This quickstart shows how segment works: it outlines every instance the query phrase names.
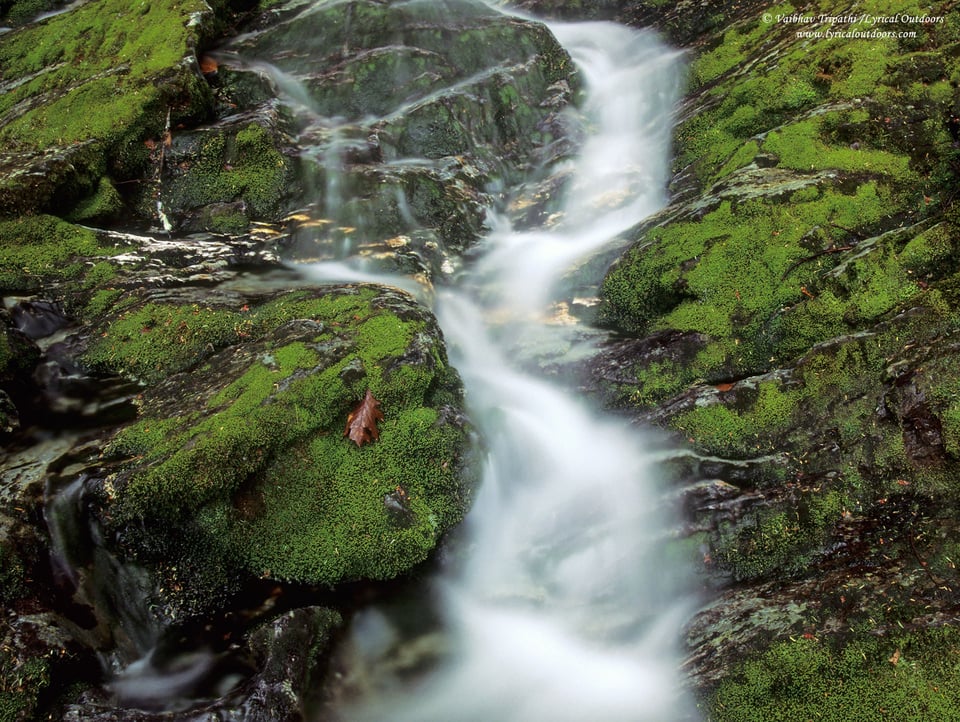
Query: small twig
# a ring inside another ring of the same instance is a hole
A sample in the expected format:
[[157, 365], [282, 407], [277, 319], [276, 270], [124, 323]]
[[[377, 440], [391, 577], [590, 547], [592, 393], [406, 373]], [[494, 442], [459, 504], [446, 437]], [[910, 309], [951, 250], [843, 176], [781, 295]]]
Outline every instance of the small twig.
[[939, 587], [947, 582], [944, 580], [938, 580], [933, 574], [929, 568], [928, 563], [920, 555], [916, 547], [913, 535], [908, 533], [907, 538], [914, 556], [932, 582]]
[[801, 265], [817, 259], [822, 256], [829, 254], [847, 251], [854, 249], [852, 245], [847, 245], [843, 246], [833, 246], [809, 256], [800, 259], [791, 264], [782, 275], [780, 280], [783, 281], [794, 270]]

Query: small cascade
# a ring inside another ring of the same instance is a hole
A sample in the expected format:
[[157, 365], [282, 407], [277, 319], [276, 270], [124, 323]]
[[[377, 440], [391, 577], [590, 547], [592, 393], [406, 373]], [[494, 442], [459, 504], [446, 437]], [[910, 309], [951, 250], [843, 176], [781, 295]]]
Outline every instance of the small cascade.
[[[684, 697], [675, 646], [686, 612], [684, 571], [669, 555], [670, 509], [657, 482], [657, 463], [637, 432], [600, 416], [564, 389], [521, 369], [510, 350], [518, 338], [561, 334], [563, 329], [542, 324], [550, 305], [564, 295], [563, 276], [577, 261], [608, 245], [665, 203], [672, 107], [679, 83], [679, 56], [651, 35], [608, 23], [551, 24], [551, 30], [576, 60], [588, 92], [581, 110], [586, 134], [578, 156], [553, 168], [566, 199], [547, 224], [515, 230], [505, 212], [492, 212], [472, 264], [465, 268], [456, 285], [444, 284], [434, 303], [454, 361], [464, 378], [472, 415], [488, 447], [482, 486], [459, 545], [461, 556], [431, 584], [430, 597], [420, 600], [420, 614], [436, 614], [441, 634], [409, 622], [410, 603], [364, 610], [353, 623], [352, 656], [344, 664], [347, 681], [335, 715], [344, 720], [553, 722], [592, 719], [627, 722], [695, 719]], [[357, 279], [362, 257], [309, 266], [314, 278]], [[362, 278], [390, 283], [395, 279], [365, 273]]]

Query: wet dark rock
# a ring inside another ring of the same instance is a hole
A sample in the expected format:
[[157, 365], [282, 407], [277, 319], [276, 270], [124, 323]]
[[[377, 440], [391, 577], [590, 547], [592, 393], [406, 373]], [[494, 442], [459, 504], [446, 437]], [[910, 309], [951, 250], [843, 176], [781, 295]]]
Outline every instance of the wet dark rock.
[[256, 111], [233, 115], [197, 130], [187, 130], [174, 133], [169, 146], [152, 152], [158, 169], [158, 180], [144, 187], [137, 204], [145, 216], [155, 218], [163, 230], [181, 233], [211, 232], [234, 236], [244, 235], [252, 222], [277, 222], [283, 217], [297, 190], [294, 164], [284, 122], [272, 104]]
[[[300, 174], [309, 193], [287, 252], [300, 259], [337, 259], [347, 248], [367, 258], [375, 268], [422, 275], [426, 278], [451, 278], [459, 264], [459, 257], [483, 232], [486, 210], [497, 201], [489, 189], [504, 186], [531, 169], [548, 166], [572, 152], [561, 110], [573, 103], [580, 80], [568, 56], [542, 24], [507, 17], [473, 0], [457, 0], [439, 15], [419, 3], [350, 2], [336, 7], [289, 8], [272, 18], [272, 24], [244, 37], [217, 57], [234, 82], [222, 88], [243, 110], [264, 102], [258, 92], [248, 92], [263, 76], [278, 87], [300, 84], [288, 127], [302, 146]], [[242, 68], [233, 53], [240, 52], [250, 65]]]
[[[302, 722], [308, 717], [305, 701], [315, 695], [315, 685], [323, 669], [331, 636], [342, 623], [339, 613], [327, 608], [308, 606], [283, 613], [254, 627], [244, 638], [241, 651], [236, 649], [231, 655], [204, 654], [172, 662], [181, 668], [180, 678], [190, 677], [199, 685], [210, 685], [206, 690], [197, 689], [199, 699], [185, 709], [163, 709], [151, 711], [149, 706], [173, 701], [171, 685], [178, 683], [175, 670], [159, 670], [155, 679], [130, 680], [130, 693], [153, 694], [148, 704], [117, 709], [116, 698], [98, 688], [92, 688], [82, 693], [79, 699], [63, 706], [60, 719], [69, 722], [204, 722], [213, 719], [232, 722]], [[234, 685], [233, 689], [216, 691], [217, 685]], [[251, 664], [257, 671], [251, 674]], [[203, 700], [203, 696], [217, 698]]]
[[11, 318], [15, 327], [30, 339], [34, 340], [47, 337], [68, 325], [69, 322], [60, 306], [55, 302], [43, 300], [26, 300], [16, 303], [10, 310]]

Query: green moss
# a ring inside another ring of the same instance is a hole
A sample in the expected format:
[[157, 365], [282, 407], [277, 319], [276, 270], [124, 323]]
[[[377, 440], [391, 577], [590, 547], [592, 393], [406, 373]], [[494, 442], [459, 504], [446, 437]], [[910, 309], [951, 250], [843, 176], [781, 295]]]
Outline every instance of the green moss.
[[93, 195], [83, 200], [65, 217], [72, 222], [79, 222], [95, 220], [105, 220], [115, 217], [123, 208], [123, 202], [118, 192], [108, 178], [102, 177], [99, 181], [97, 188]]
[[[165, 206], [177, 210], [187, 210], [215, 203], [223, 203], [241, 200], [249, 206], [251, 217], [269, 218], [280, 214], [290, 172], [289, 164], [275, 147], [269, 133], [257, 123], [251, 123], [230, 136], [217, 133], [201, 142], [196, 160], [183, 174], [164, 181], [161, 191]], [[230, 232], [243, 229], [245, 218], [235, 215], [216, 219], [214, 230]]]
[[818, 639], [797, 639], [776, 644], [756, 660], [745, 663], [722, 683], [709, 705], [709, 719], [715, 722], [765, 722], [807, 720], [866, 722], [881, 719], [896, 719], [904, 722], [955, 718], [960, 710], [960, 695], [957, 691], [960, 671], [960, 642], [956, 630], [945, 628], [882, 638], [863, 635], [843, 646], [833, 647]]
[[0, 221], [0, 289], [10, 291], [34, 290], [49, 280], [80, 279], [85, 273], [88, 267], [82, 262], [85, 257], [109, 255], [120, 251], [101, 247], [92, 231], [75, 226], [50, 216], [31, 216], [7, 221]]
[[801, 495], [786, 505], [775, 505], [757, 512], [752, 522], [723, 529], [714, 544], [713, 560], [732, 575], [735, 580], [752, 580], [776, 574], [782, 577], [805, 571], [824, 546], [846, 509], [850, 508], [850, 500], [839, 491], [815, 489]]
[[[736, 67], [745, 60], [747, 51], [757, 43], [765, 34], [769, 33], [769, 27], [758, 21], [742, 27], [731, 28], [724, 33], [722, 41], [713, 49], [698, 56], [692, 64], [691, 77], [696, 85], [704, 85]], [[771, 13], [785, 13], [790, 6], [783, 4], [770, 10]]]
[[115, 289], [105, 289], [95, 292], [82, 311], [82, 315], [85, 319], [93, 321], [103, 317], [107, 312], [113, 308], [115, 304], [123, 295], [122, 291]]
[[869, 173], [881, 173], [892, 176], [903, 182], [918, 182], [918, 178], [908, 171], [909, 157], [882, 150], [854, 149], [847, 147], [830, 147], [821, 138], [821, 126], [824, 118], [794, 122], [780, 130], [770, 131], [763, 143], [763, 151], [777, 155], [780, 167], [806, 171], [828, 168]]
[[[181, 59], [189, 54], [195, 31], [186, 27], [189, 15], [207, 10], [203, 2], [161, 0], [137, 6], [118, 0], [110, 0], [85, 6], [7, 35], [0, 47], [0, 63], [4, 79], [21, 78], [28, 79], [0, 97], [0, 116], [31, 98], [53, 93], [54, 98], [17, 115], [0, 129], [0, 139], [16, 148], [40, 149], [50, 146], [63, 146], [93, 138], [115, 141], [131, 126], [139, 122], [148, 127], [162, 128], [164, 81], [184, 72], [178, 69]], [[158, 117], [145, 118], [152, 109]], [[117, 58], [124, 59], [125, 65], [117, 66]]]
[[[321, 436], [267, 469], [263, 485], [262, 512], [254, 522], [238, 521], [233, 531], [237, 546], [247, 547], [251, 571], [285, 579], [309, 579], [328, 584], [347, 579], [393, 577], [409, 565], [423, 560], [435, 545], [440, 532], [462, 517], [464, 505], [454, 471], [460, 434], [436, 425], [436, 411], [422, 408], [390, 413], [382, 424], [380, 442], [359, 449], [338, 436]], [[408, 511], [393, 513], [384, 501], [389, 495], [406, 505]], [[252, 537], [260, 541], [253, 549], [246, 541]]]
[[0, 656], [0, 722], [19, 722], [20, 720], [31, 719], [36, 709], [39, 696], [50, 685], [50, 672], [48, 659], [40, 657], [21, 659], [14, 658], [8, 651], [1, 651]]
[[945, 446], [947, 450], [952, 456], [960, 458], [960, 399], [954, 401], [943, 411], [942, 420]]
[[16, 26], [28, 22], [41, 13], [53, 9], [58, 3], [54, 0], [14, 0], [0, 3], [0, 18], [4, 19], [6, 23], [12, 26]]
[[941, 275], [945, 270], [956, 267], [956, 242], [947, 223], [941, 223], [913, 237], [904, 247], [900, 254], [899, 261], [908, 273], [923, 277], [936, 273]]
[[664, 362], [655, 362], [637, 371], [638, 389], [631, 394], [630, 400], [632, 404], [639, 406], [651, 406], [673, 395], [683, 389], [696, 378], [696, 370], [690, 365], [682, 365], [669, 361]]
[[732, 154], [720, 170], [718, 174], [719, 179], [729, 175], [734, 171], [744, 167], [753, 162], [759, 150], [759, 144], [751, 141], [743, 145]]
[[118, 274], [115, 266], [111, 263], [107, 261], [101, 261], [95, 263], [88, 268], [84, 276], [83, 287], [86, 290], [94, 289], [116, 278]]
[[[222, 568], [243, 567], [247, 573], [326, 584], [357, 578], [389, 578], [423, 560], [441, 533], [461, 517], [466, 507], [460, 461], [465, 439], [463, 429], [440, 421], [434, 404], [457, 400], [436, 391], [459, 387], [459, 380], [448, 367], [441, 347], [425, 335], [423, 317], [405, 319], [377, 303], [374, 289], [362, 288], [353, 293], [312, 296], [301, 292], [283, 294], [268, 303], [240, 312], [179, 308], [208, 328], [215, 313], [225, 314], [218, 327], [231, 328], [242, 314], [239, 336], [250, 353], [228, 352], [241, 366], [234, 380], [221, 388], [212, 368], [197, 369], [182, 382], [215, 390], [198, 410], [172, 418], [154, 418], [150, 413], [115, 436], [109, 453], [133, 458], [131, 472], [116, 482], [116, 519], [163, 529], [172, 523], [194, 529], [193, 549], [170, 549], [171, 541], [160, 542], [169, 555], [213, 560]], [[358, 447], [343, 434], [346, 417], [368, 388], [380, 402], [384, 414], [378, 442]], [[310, 319], [306, 336], [294, 342], [273, 343], [273, 331], [293, 319]], [[175, 336], [180, 323], [176, 308], [167, 308], [157, 331]], [[126, 316], [122, 324], [136, 330], [145, 312], [158, 313], [163, 305], [149, 303]], [[201, 344], [233, 344], [233, 339], [206, 341], [206, 336], [187, 343], [194, 355]], [[420, 349], [415, 360], [404, 360], [410, 348]], [[159, 357], [170, 351], [162, 345], [150, 350]], [[400, 510], [384, 500], [395, 494]]]
[[133, 4], [119, 0], [84, 4], [39, 23], [33, 23], [5, 34], [0, 49], [0, 80], [7, 90], [0, 95], [0, 146], [13, 153], [11, 169], [0, 178], [0, 213], [11, 214], [63, 208], [87, 197], [76, 210], [77, 218], [91, 218], [91, 213], [116, 213], [116, 197], [97, 183], [108, 172], [115, 178], [127, 179], [139, 175], [150, 158], [142, 141], [160, 137], [169, 114], [173, 124], [194, 123], [206, 116], [212, 104], [212, 92], [193, 64], [183, 61], [191, 57], [200, 35], [213, 15], [210, 5], [199, 0], [162, 0]]
[[[147, 381], [160, 379], [168, 374], [191, 367], [219, 348], [237, 340], [243, 331], [244, 317], [238, 312], [193, 306], [176, 306], [161, 304], [148, 304], [124, 313], [93, 341], [83, 357], [84, 362], [93, 369], [125, 374]], [[102, 305], [112, 296], [109, 290], [94, 297], [95, 304]]]
[[720, 362], [715, 368], [703, 368], [698, 375], [710, 377], [762, 372], [789, 359], [811, 345], [877, 319], [916, 296], [920, 291], [911, 269], [904, 266], [895, 237], [844, 260], [841, 255], [810, 253], [810, 243], [820, 246], [854, 244], [862, 229], [886, 219], [891, 198], [883, 186], [871, 180], [856, 187], [851, 194], [828, 190], [793, 196], [793, 204], [764, 198], [734, 204], [726, 201], [698, 221], [675, 223], [648, 233], [648, 242], [629, 251], [603, 282], [601, 320], [631, 330], [677, 329], [705, 333], [718, 345], [713, 356]]
[[[774, 129], [785, 137], [775, 140], [768, 152], [784, 151], [783, 166], [804, 169], [858, 165], [858, 159], [845, 153], [852, 141], [871, 154], [863, 154], [861, 167], [873, 167], [903, 177], [902, 168], [908, 156], [920, 164], [943, 153], [950, 141], [922, 147], [913, 128], [923, 122], [932, 121], [923, 134], [943, 136], [942, 122], [934, 120], [952, 112], [950, 95], [941, 84], [957, 65], [951, 53], [946, 72], [923, 73], [926, 54], [956, 41], [956, 28], [938, 24], [936, 33], [927, 34], [922, 26], [917, 28], [924, 41], [882, 39], [854, 42], [839, 38], [796, 38], [797, 24], [760, 22], [754, 15], [732, 25], [725, 32], [722, 42], [693, 60], [691, 76], [701, 95], [701, 112], [678, 127], [678, 166], [692, 165], [697, 176], [706, 186], [738, 167], [727, 162], [746, 140]], [[823, 138], [801, 126], [820, 123], [816, 117], [804, 119], [799, 112], [828, 102], [834, 103], [827, 114], [848, 112], [855, 103], [870, 107], [871, 122], [858, 137], [852, 137], [832, 148], [823, 147]], [[882, 2], [866, 2], [857, 12], [877, 16], [900, 12], [929, 14], [929, 8], [889, 8]], [[845, 14], [847, 10], [822, 1], [800, 11], [808, 16]], [[784, 4], [764, 11], [771, 17], [798, 13], [792, 5]], [[891, 117], [890, 108], [905, 108], [904, 118]], [[872, 29], [854, 24], [844, 29]]]
[[752, 456], [758, 456], [775, 449], [777, 431], [789, 425], [798, 407], [799, 393], [792, 391], [784, 391], [777, 382], [764, 382], [759, 385], [755, 400], [745, 409], [740, 411], [718, 404], [697, 407], [674, 418], [671, 425], [692, 439], [698, 447], [712, 453], [736, 457], [746, 453]]

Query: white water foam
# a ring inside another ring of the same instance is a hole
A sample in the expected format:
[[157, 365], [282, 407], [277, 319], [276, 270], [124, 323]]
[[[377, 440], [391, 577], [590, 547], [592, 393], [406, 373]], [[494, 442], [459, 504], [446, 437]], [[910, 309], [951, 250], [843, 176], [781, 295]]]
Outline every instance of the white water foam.
[[[608, 722], [663, 722], [696, 718], [684, 694], [676, 643], [687, 610], [683, 594], [684, 571], [666, 557], [665, 540], [671, 517], [656, 484], [656, 463], [634, 431], [599, 417], [563, 390], [516, 369], [493, 338], [510, 332], [487, 330], [490, 311], [460, 290], [440, 293], [436, 307], [455, 365], [464, 377], [471, 415], [489, 446], [482, 486], [466, 525], [468, 554], [465, 562], [436, 583], [447, 640], [439, 665], [413, 681], [382, 670], [406, 643], [388, 613], [376, 608], [360, 613], [352, 631], [358, 664], [368, 666], [372, 675], [362, 699], [339, 707], [340, 718], [352, 722], [387, 720], [398, 722], [555, 722], [593, 720]], [[660, 207], [668, 174], [671, 114], [679, 82], [678, 55], [649, 34], [608, 23], [551, 25], [586, 77], [590, 96], [584, 109], [592, 131], [575, 166], [562, 222], [548, 229], [516, 232], [501, 218], [485, 241], [487, 253], [475, 266], [483, 298], [516, 311], [531, 312], [548, 303], [560, 277], [574, 261], [598, 249]]]

